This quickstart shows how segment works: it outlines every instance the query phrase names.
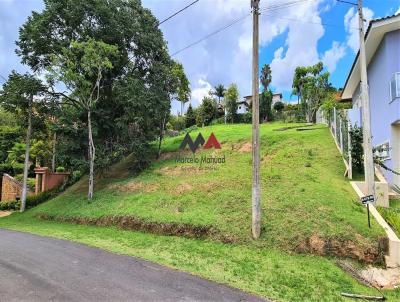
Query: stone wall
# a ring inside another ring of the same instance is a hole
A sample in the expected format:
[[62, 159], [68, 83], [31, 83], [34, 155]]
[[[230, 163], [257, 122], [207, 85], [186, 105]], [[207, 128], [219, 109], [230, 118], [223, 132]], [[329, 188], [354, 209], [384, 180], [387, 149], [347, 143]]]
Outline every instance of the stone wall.
[[22, 184], [14, 178], [7, 174], [3, 174], [2, 181], [1, 197], [0, 201], [11, 201], [16, 200], [17, 196], [19, 198], [21, 197], [22, 189]]

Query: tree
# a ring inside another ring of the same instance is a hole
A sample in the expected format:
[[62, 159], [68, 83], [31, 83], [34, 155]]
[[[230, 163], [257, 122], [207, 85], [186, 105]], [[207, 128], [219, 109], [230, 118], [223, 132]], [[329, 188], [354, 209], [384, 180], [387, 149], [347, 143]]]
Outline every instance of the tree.
[[63, 48], [60, 56], [53, 56], [53, 65], [49, 67], [50, 79], [50, 83], [54, 80], [62, 82], [69, 89], [70, 95], [64, 97], [73, 104], [82, 108], [87, 114], [88, 141], [89, 151], [89, 175], [88, 198], [90, 201], [93, 197], [94, 177], [94, 163], [96, 154], [96, 150], [93, 138], [92, 116], [92, 112], [100, 97], [100, 90], [103, 83], [103, 77], [104, 73], [114, 68], [110, 59], [118, 56], [118, 50], [116, 46], [97, 41], [91, 38], [84, 42], [72, 42], [68, 48]]
[[172, 71], [173, 76], [177, 79], [177, 94], [176, 98], [180, 103], [181, 101], [181, 115], [185, 114], [184, 113], [184, 104], [190, 100], [190, 94], [191, 92], [190, 87], [190, 83], [185, 74], [184, 71], [182, 64], [175, 61], [174, 64]]
[[301, 99], [302, 105], [308, 121], [315, 123], [316, 121], [316, 113], [318, 109], [321, 105], [323, 100], [326, 98], [327, 94], [333, 88], [329, 82], [329, 72], [323, 72], [323, 64], [324, 63], [320, 62], [314, 65], [306, 67], [297, 67], [295, 70], [295, 74], [293, 79], [293, 83], [292, 88], [297, 92]]
[[272, 99], [273, 95], [271, 90], [264, 90], [260, 95], [260, 122], [265, 120], [269, 122], [273, 120], [272, 103]]
[[210, 125], [213, 119], [216, 118], [217, 114], [217, 105], [214, 99], [213, 99], [209, 97], [204, 97], [202, 101], [202, 103], [198, 109], [198, 112], [196, 120], [198, 126]]
[[221, 102], [221, 98], [224, 98], [225, 92], [226, 90], [224, 86], [225, 85], [219, 84], [218, 85], [214, 87], [214, 91], [213, 94], [218, 97], [218, 106]]
[[32, 117], [40, 115], [43, 100], [41, 97], [45, 89], [42, 83], [32, 75], [28, 74], [21, 75], [13, 71], [9, 76], [8, 81], [3, 85], [3, 89], [0, 93], [0, 105], [7, 111], [21, 116], [25, 123], [27, 129], [26, 133], [25, 146], [24, 171], [23, 174], [23, 185], [21, 197], [21, 204], [20, 211], [24, 212], [26, 205], [28, 172], [29, 168], [30, 145], [32, 132]]
[[260, 80], [263, 87], [263, 91], [267, 91], [272, 80], [272, 72], [269, 64], [265, 64], [262, 68], [261, 73]]
[[231, 84], [228, 88], [225, 93], [225, 105], [228, 117], [228, 118], [233, 124], [236, 119], [237, 111], [237, 103], [239, 99], [239, 93], [238, 88], [236, 84]]
[[280, 113], [281, 113], [284, 108], [284, 103], [279, 101], [275, 103], [273, 107], [274, 109], [275, 110]]
[[[158, 21], [149, 9], [142, 7], [141, 1], [133, 0], [93, 0], [89, 1], [73, 0], [45, 0], [43, 11], [33, 12], [20, 29], [17, 52], [23, 62], [35, 71], [44, 72], [53, 62], [53, 56], [58, 56], [75, 41], [84, 43], [89, 37], [117, 47], [120, 56], [110, 58], [113, 68], [103, 74], [99, 100], [93, 110], [92, 118], [96, 143], [96, 170], [101, 171], [130, 153], [138, 153], [141, 160], [148, 154], [141, 150], [150, 141], [156, 139], [161, 132], [163, 121], [168, 114], [170, 106], [168, 78], [171, 74], [172, 62], [166, 43], [158, 26]], [[58, 117], [63, 127], [57, 130], [57, 160], [70, 169], [86, 169], [85, 160], [82, 155], [87, 153], [86, 138], [86, 113], [81, 109], [63, 104], [62, 115]], [[65, 102], [61, 96], [60, 102]]]
[[186, 118], [185, 122], [186, 124], [186, 128], [188, 128], [196, 124], [196, 116], [191, 104], [190, 103], [188, 109], [186, 113]]

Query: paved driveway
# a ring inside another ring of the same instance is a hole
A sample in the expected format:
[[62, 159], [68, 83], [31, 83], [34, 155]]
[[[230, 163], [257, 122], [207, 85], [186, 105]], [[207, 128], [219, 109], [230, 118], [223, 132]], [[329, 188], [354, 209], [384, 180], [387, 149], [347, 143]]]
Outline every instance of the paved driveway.
[[154, 301], [265, 301], [259, 298], [242, 292], [238, 290], [136, 258], [117, 255], [98, 249], [89, 247], [71, 242], [0, 229], [0, 302], [19, 301]]

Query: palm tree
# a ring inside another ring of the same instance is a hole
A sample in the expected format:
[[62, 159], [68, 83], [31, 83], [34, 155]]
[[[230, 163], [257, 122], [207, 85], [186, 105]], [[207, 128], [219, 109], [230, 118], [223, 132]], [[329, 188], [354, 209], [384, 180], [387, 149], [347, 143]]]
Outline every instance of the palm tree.
[[271, 83], [272, 79], [272, 72], [269, 64], [265, 64], [262, 69], [261, 72], [260, 80], [262, 85], [264, 89], [264, 91], [268, 91], [269, 84]]
[[224, 85], [220, 84], [216, 86], [215, 85], [213, 94], [218, 97], [218, 104], [220, 104], [221, 98], [223, 98], [225, 94], [226, 89], [225, 89]]

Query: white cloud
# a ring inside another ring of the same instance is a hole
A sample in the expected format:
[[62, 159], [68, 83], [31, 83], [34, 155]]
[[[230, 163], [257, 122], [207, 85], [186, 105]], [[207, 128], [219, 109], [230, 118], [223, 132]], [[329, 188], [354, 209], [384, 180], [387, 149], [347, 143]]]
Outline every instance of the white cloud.
[[202, 78], [201, 78], [197, 81], [197, 85], [196, 88], [192, 90], [191, 97], [192, 105], [195, 106], [201, 104], [202, 100], [204, 97], [209, 95], [210, 90], [214, 89], [213, 88], [213, 87], [206, 79]]
[[272, 75], [272, 85], [280, 91], [290, 90], [291, 88], [294, 70], [297, 66], [305, 66], [317, 63], [320, 59], [317, 49], [318, 40], [324, 35], [324, 29], [321, 23], [321, 19], [319, 16], [318, 6], [320, 1], [311, 1], [299, 6], [294, 9], [290, 10], [289, 14], [285, 14], [285, 18], [305, 21], [304, 23], [294, 22], [288, 22], [287, 26], [289, 31], [284, 47], [280, 47], [274, 54], [274, 58], [271, 63]]
[[[358, 13], [354, 7], [353, 7], [349, 9], [344, 18], [344, 23], [346, 31], [348, 34], [346, 41], [347, 41], [347, 45], [352, 49], [354, 53], [357, 53], [359, 49], [359, 20]], [[374, 15], [374, 13], [371, 9], [364, 7], [363, 10], [364, 18], [366, 21], [365, 26], [365, 30], [372, 19]]]
[[[174, 58], [182, 62], [191, 84], [193, 101], [199, 103], [206, 89], [207, 95], [209, 90], [204, 83], [200, 85], [200, 80], [207, 82], [211, 87], [220, 83], [227, 86], [231, 83], [236, 83], [242, 96], [251, 94], [251, 78], [252, 18], [250, 16], [224, 31], [180, 53]], [[272, 71], [273, 86], [281, 91], [290, 89], [293, 75], [294, 68], [299, 65], [308, 65], [318, 62], [320, 58], [317, 49], [318, 40], [324, 35], [324, 30], [319, 16], [322, 11], [330, 10], [334, 1], [316, 0], [296, 4], [277, 11], [261, 11], [260, 22], [260, 47], [265, 47], [277, 36], [288, 33], [285, 45], [277, 54], [271, 65]], [[250, 1], [236, 0], [215, 0], [213, 1], [206, 1], [194, 5], [161, 26], [171, 53], [178, 50], [250, 12]], [[161, 20], [192, 1], [188, 0], [182, 1], [169, 1], [143, 0], [143, 4], [150, 9]], [[286, 0], [272, 0], [261, 2], [261, 8], [289, 2]]]
[[395, 13], [395, 15], [400, 14], [400, 6], [399, 8]]
[[322, 57], [322, 61], [330, 73], [332, 73], [336, 70], [336, 66], [339, 60], [343, 58], [345, 56], [346, 52], [346, 47], [335, 40], [332, 44], [332, 48], [326, 51]]

